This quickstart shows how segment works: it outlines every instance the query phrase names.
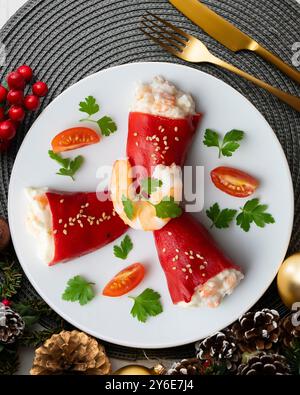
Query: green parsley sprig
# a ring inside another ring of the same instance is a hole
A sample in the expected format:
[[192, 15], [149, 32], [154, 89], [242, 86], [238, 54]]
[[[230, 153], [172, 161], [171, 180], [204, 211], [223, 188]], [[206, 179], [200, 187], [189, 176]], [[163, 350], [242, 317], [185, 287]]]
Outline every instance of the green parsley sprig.
[[81, 167], [84, 162], [84, 160], [83, 156], [78, 156], [73, 159], [69, 158], [63, 158], [60, 154], [56, 153], [49, 149], [48, 153], [49, 157], [55, 161], [62, 166], [56, 174], [63, 176], [67, 176], [71, 177], [73, 181], [75, 180], [74, 176], [75, 174]]
[[245, 232], [249, 231], [252, 223], [254, 222], [257, 226], [263, 228], [267, 224], [271, 224], [275, 223], [275, 220], [271, 214], [266, 212], [268, 205], [259, 204], [259, 198], [255, 198], [251, 200], [249, 200], [241, 209], [241, 213], [237, 216], [236, 221], [237, 225], [241, 227]]
[[131, 310], [131, 315], [136, 318], [141, 322], [145, 323], [150, 316], [156, 316], [161, 313], [163, 310], [160, 298], [161, 297], [159, 293], [147, 287], [140, 295], [136, 297], [128, 296], [134, 300], [134, 305]]
[[140, 184], [141, 186], [142, 192], [144, 192], [148, 195], [152, 195], [151, 194], [156, 192], [158, 188], [160, 188], [163, 184], [164, 183], [160, 180], [156, 178], [149, 177], [141, 180]]
[[125, 260], [128, 256], [129, 252], [133, 249], [133, 244], [131, 239], [127, 234], [121, 242], [120, 246], [116, 245], [113, 247], [114, 255], [118, 258]]
[[92, 96], [88, 96], [83, 101], [79, 103], [79, 111], [85, 113], [89, 116], [88, 117], [80, 120], [82, 122], [92, 122], [97, 124], [103, 136], [108, 136], [113, 133], [117, 131], [117, 126], [115, 122], [112, 118], [108, 116], [104, 116], [97, 120], [92, 118], [91, 117], [99, 112], [100, 108], [100, 106], [97, 102], [95, 98]]
[[237, 212], [237, 210], [231, 209], [226, 208], [221, 210], [218, 203], [216, 203], [210, 207], [206, 212], [207, 215], [209, 219], [211, 219], [212, 223], [211, 228], [215, 226], [215, 227], [220, 229], [224, 228], [228, 228], [230, 224], [234, 218]]
[[94, 298], [95, 294], [92, 285], [94, 285], [95, 284], [87, 281], [82, 277], [78, 275], [69, 280], [67, 284], [67, 286], [63, 294], [62, 295], [62, 299], [66, 301], [76, 302], [77, 301], [82, 305], [86, 304]]
[[244, 136], [244, 132], [239, 130], [234, 129], [226, 133], [222, 141], [220, 141], [220, 137], [218, 133], [210, 129], [206, 129], [203, 142], [207, 147], [217, 147], [219, 151], [219, 159], [222, 155], [230, 158], [232, 155], [240, 146], [238, 142], [242, 140]]
[[250, 229], [252, 222], [259, 227], [263, 228], [267, 224], [271, 224], [275, 223], [275, 219], [273, 217], [270, 213], [266, 212], [268, 206], [260, 203], [258, 198], [254, 198], [246, 202], [244, 206], [241, 208], [239, 214], [238, 210], [225, 208], [226, 209], [221, 210], [217, 202], [209, 208], [206, 212], [209, 219], [211, 219], [212, 223], [211, 227], [216, 227], [220, 229], [229, 227], [236, 215], [238, 213], [236, 220], [236, 225], [240, 227], [247, 233]]

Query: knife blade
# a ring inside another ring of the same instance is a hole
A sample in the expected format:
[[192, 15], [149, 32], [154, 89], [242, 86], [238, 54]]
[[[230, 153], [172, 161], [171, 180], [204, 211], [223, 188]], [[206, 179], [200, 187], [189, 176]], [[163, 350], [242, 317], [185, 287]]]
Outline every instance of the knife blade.
[[219, 15], [198, 0], [168, 0], [174, 6], [209, 35], [229, 49], [235, 52], [242, 50], [250, 50], [256, 53], [277, 67], [291, 78], [300, 83], [300, 73], [295, 69], [288, 65], [278, 57], [262, 46], [256, 41]]

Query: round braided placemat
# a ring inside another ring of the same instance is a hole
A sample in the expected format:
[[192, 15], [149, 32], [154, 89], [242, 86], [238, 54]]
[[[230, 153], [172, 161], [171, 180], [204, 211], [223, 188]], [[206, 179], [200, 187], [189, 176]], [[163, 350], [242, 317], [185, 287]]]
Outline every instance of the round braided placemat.
[[[167, 19], [202, 40], [211, 51], [223, 59], [256, 76], [295, 95], [300, 95], [300, 87], [256, 55], [248, 52], [234, 54], [208, 36], [184, 17], [165, 0], [30, 0], [12, 17], [0, 32], [0, 40], [5, 46], [7, 54], [6, 63], [1, 69], [1, 79], [12, 69], [23, 63], [31, 65], [40, 79], [45, 80], [51, 89], [40, 110], [70, 85], [92, 73], [111, 66], [132, 62], [147, 61], [165, 61], [179, 63], [184, 63], [166, 53], [159, 47], [148, 40], [139, 29], [140, 18], [146, 11], [150, 11]], [[290, 64], [293, 54], [292, 45], [299, 40], [300, 5], [294, 0], [246, 0], [205, 0], [203, 2]], [[240, 78], [234, 75], [210, 65], [191, 65], [223, 80], [239, 91], [251, 101], [265, 117], [272, 127], [281, 142], [290, 166], [295, 190], [295, 223], [289, 253], [299, 249], [300, 221], [300, 133], [300, 115], [269, 94]], [[39, 113], [28, 115], [11, 148], [7, 154], [1, 155], [0, 214], [7, 216], [7, 200], [9, 177], [17, 151], [26, 133]], [[193, 345], [171, 349], [147, 351], [147, 357], [169, 358], [179, 358], [193, 355]], [[143, 351], [112, 345], [107, 345], [108, 355], [132, 360], [143, 356]], [[259, 302], [257, 307], [272, 307], [284, 312], [284, 308], [279, 299], [274, 283]], [[34, 298], [38, 297], [29, 282], [25, 281], [21, 297]], [[47, 327], [52, 324], [45, 319], [42, 323]]]

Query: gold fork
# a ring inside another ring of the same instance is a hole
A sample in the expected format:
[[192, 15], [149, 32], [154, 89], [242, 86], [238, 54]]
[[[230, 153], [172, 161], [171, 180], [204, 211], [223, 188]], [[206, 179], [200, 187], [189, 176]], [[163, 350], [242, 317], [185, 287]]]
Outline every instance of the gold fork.
[[[140, 28], [148, 37], [172, 54], [188, 62], [200, 63], [205, 62], [220, 66], [250, 81], [269, 92], [298, 111], [300, 111], [300, 98], [296, 97], [270, 85], [263, 81], [214, 56], [200, 40], [178, 28], [172, 24], [149, 12], [147, 13], [155, 19], [155, 21], [145, 15], [142, 20], [142, 25], [149, 30]], [[148, 32], [150, 31], [156, 34], [156, 36]]]

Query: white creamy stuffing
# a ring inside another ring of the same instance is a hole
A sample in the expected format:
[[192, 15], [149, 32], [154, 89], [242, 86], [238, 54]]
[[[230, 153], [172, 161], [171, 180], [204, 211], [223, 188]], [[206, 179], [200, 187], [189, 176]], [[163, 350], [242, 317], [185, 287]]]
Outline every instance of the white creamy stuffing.
[[146, 84], [142, 83], [138, 84], [135, 94], [135, 96], [131, 111], [145, 113], [173, 118], [185, 118], [186, 116], [195, 114], [195, 103], [191, 95], [178, 90], [174, 85], [160, 76], [156, 76], [150, 84]]
[[193, 296], [189, 303], [181, 302], [177, 303], [182, 307], [198, 307], [202, 306], [213, 307], [218, 307], [226, 295], [230, 295], [234, 289], [245, 276], [239, 271], [235, 269], [227, 269], [210, 279], [202, 286], [197, 287]]
[[54, 256], [54, 240], [52, 230], [52, 218], [50, 208], [48, 204], [44, 205], [38, 198], [48, 191], [44, 189], [27, 188], [26, 193], [28, 200], [28, 207], [26, 223], [28, 229], [38, 241], [36, 242], [38, 255], [40, 259], [47, 263], [51, 262]]

